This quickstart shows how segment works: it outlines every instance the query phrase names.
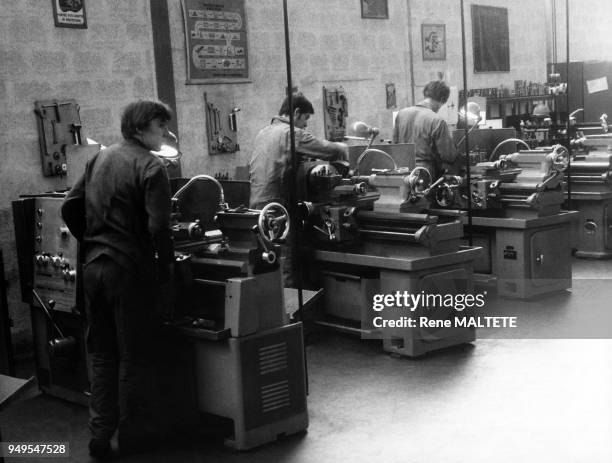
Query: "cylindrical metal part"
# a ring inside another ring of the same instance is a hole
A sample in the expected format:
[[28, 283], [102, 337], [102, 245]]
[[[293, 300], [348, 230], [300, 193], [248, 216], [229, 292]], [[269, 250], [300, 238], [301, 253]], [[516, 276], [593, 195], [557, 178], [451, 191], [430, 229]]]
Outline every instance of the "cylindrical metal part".
[[573, 182], [582, 181], [587, 181], [608, 182], [610, 179], [610, 174], [611, 173], [607, 172], [606, 173], [599, 175], [579, 175], [581, 174], [576, 175], [576, 174], [572, 175], [571, 181]]
[[50, 340], [48, 344], [49, 348], [49, 353], [53, 356], [69, 357], [75, 354], [77, 347], [77, 343], [76, 339], [72, 335], [67, 337], [57, 338]]
[[367, 185], [365, 182], [362, 182], [355, 184], [353, 188], [355, 193], [359, 195], [362, 195], [366, 193], [367, 191]]
[[607, 171], [610, 169], [611, 165], [609, 161], [604, 161], [600, 162], [596, 161], [574, 161], [571, 168], [572, 178], [575, 174], [579, 174], [581, 172], [598, 172]]
[[414, 243], [419, 242], [417, 239], [416, 234], [396, 232], [387, 231], [367, 230], [360, 230], [361, 235], [362, 234], [381, 237], [405, 241]]
[[172, 226], [172, 234], [175, 240], [179, 241], [184, 240], [198, 240], [202, 238], [203, 232], [201, 227], [198, 222], [178, 222]]
[[503, 197], [505, 198], [500, 198], [500, 202], [507, 203], [526, 203], [528, 202], [526, 198], [522, 198], [522, 199], [518, 197], [512, 198], [507, 198]]

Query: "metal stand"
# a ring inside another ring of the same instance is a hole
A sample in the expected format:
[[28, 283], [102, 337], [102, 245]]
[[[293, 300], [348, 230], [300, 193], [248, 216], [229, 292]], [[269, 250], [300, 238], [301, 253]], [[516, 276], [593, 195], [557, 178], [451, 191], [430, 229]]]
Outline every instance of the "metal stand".
[[4, 266], [2, 250], [0, 250], [0, 374], [14, 375], [14, 363], [10, 329], [11, 325], [11, 320], [9, 314], [8, 308], [6, 283], [4, 271]]

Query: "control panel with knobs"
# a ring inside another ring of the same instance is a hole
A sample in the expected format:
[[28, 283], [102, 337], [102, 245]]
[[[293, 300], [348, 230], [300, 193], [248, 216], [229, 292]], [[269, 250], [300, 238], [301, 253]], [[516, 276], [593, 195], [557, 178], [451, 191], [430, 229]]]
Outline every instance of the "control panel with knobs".
[[34, 225], [34, 275], [33, 286], [43, 301], [47, 302], [51, 300], [55, 301], [54, 310], [72, 312], [76, 306], [77, 254], [77, 241], [70, 233], [62, 219], [60, 210], [63, 203], [63, 197], [38, 197], [35, 204]]

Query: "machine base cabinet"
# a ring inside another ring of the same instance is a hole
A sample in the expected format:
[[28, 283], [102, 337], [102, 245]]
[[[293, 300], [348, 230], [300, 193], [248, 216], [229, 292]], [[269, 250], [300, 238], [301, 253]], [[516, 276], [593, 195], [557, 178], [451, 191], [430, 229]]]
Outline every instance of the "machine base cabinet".
[[[473, 218], [474, 233], [478, 236], [489, 236], [491, 250], [485, 254], [490, 255], [492, 262], [475, 266], [476, 282], [491, 282], [491, 274], [495, 276], [498, 296], [524, 299], [571, 288], [572, 275], [571, 266], [571, 223], [579, 218], [580, 212], [572, 211], [555, 215], [531, 219], [476, 217]], [[479, 240], [480, 245], [486, 240]]]
[[[434, 328], [410, 327], [373, 329], [373, 318], [384, 313], [373, 311], [373, 295], [417, 294], [450, 296], [472, 294], [474, 286], [473, 275], [473, 262], [480, 253], [481, 248], [466, 248], [459, 251], [433, 256], [406, 257], [396, 258], [380, 256], [323, 251], [316, 251], [315, 258], [322, 271], [325, 293], [325, 313], [318, 323], [338, 330], [360, 334], [364, 338], [382, 339], [384, 351], [403, 356], [414, 357], [423, 355], [431, 351], [475, 340], [475, 329], [470, 327], [438, 327]], [[390, 313], [405, 313], [418, 320], [423, 315], [430, 319], [443, 320], [472, 316], [472, 310], [457, 311], [454, 307], [428, 309], [420, 305], [413, 313], [405, 307], [388, 306], [384, 310]]]
[[[181, 367], [184, 371], [178, 373], [176, 364], [170, 364], [174, 381], [193, 381], [192, 387], [184, 388], [181, 403], [176, 407], [190, 410], [185, 401], [191, 401], [191, 413], [196, 408], [200, 414], [213, 415], [231, 420], [233, 424], [233, 435], [225, 439], [225, 445], [240, 450], [247, 450], [276, 440], [280, 436], [293, 434], [308, 429], [308, 420], [302, 326], [300, 322], [241, 337], [231, 337], [221, 340], [211, 340], [199, 336], [197, 329], [182, 332], [183, 347], [187, 352], [174, 352], [184, 358], [191, 358], [194, 363]], [[172, 344], [176, 350], [176, 337], [172, 335]]]
[[[416, 272], [410, 275], [392, 271], [381, 271], [381, 294], [392, 294], [398, 290], [402, 292], [406, 291], [411, 294], [423, 294], [458, 295], [473, 294], [474, 288], [471, 262], [466, 262], [459, 264], [434, 268], [427, 271]], [[456, 345], [475, 341], [475, 327], [458, 327], [454, 326], [449, 327], [433, 328], [404, 328], [392, 330], [385, 330], [383, 334], [383, 351], [403, 356], [414, 357], [420, 356], [432, 351]], [[430, 319], [442, 320], [473, 315], [473, 310], [469, 309], [459, 312], [453, 307], [444, 309], [439, 307], [432, 309], [419, 307], [412, 317], [426, 316]]]
[[612, 258], [612, 193], [572, 193], [572, 207], [582, 212], [582, 219], [575, 222], [574, 227], [574, 235], [576, 239], [576, 247], [575, 256], [582, 258], [609, 259]]

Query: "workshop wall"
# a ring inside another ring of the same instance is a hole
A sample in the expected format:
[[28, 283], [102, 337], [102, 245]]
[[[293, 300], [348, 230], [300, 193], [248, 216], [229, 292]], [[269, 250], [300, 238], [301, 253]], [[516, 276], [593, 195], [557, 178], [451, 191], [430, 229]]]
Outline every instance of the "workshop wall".
[[121, 108], [129, 101], [138, 97], [154, 96], [154, 67], [149, 5], [149, 0], [120, 0], [90, 1], [86, 2], [88, 29], [55, 28], [53, 19], [51, 2], [38, 0], [18, 0], [0, 8], [0, 99], [2, 106], [0, 118], [0, 246], [4, 252], [6, 274], [9, 285], [9, 308], [15, 324], [13, 335], [20, 351], [22, 343], [29, 348], [29, 310], [21, 303], [11, 207], [11, 201], [23, 194], [34, 194], [63, 188], [66, 180], [55, 177], [43, 177], [34, 104], [36, 100], [73, 98], [79, 103], [84, 135], [106, 144], [120, 140], [119, 122]]
[[[536, 82], [546, 82], [546, 36], [545, 5], [541, 2], [497, 0], [478, 0], [464, 3], [467, 82], [468, 88], [485, 88], [502, 86], [514, 89], [514, 80], [524, 80]], [[410, 0], [411, 10], [411, 29], [414, 63], [415, 98], [419, 100], [422, 96], [422, 87], [429, 81], [436, 78], [441, 73], [449, 84], [463, 89], [461, 27], [461, 13], [460, 2], [451, 0], [434, 0], [424, 1]], [[508, 8], [510, 63], [510, 72], [474, 73], [472, 38], [471, 5], [481, 5]], [[447, 39], [446, 61], [424, 61], [421, 46], [421, 26], [423, 24], [445, 24]]]
[[[583, 0], [579, 1], [569, 1], [569, 14], [570, 61], [612, 61], [612, 35], [609, 30], [612, 23], [612, 5], [610, 0]], [[558, 62], [566, 62], [566, 49], [567, 45], [565, 1], [556, 0], [556, 5], [557, 50]], [[547, 0], [552, 4], [555, 0]]]
[[[362, 19], [358, 1], [350, 4], [342, 0], [311, 0], [306, 3], [294, 0], [288, 2], [293, 83], [313, 102], [316, 114], [309, 124], [309, 129], [321, 137], [324, 133], [322, 87], [332, 88], [343, 87], [348, 100], [348, 125], [357, 120], [362, 120], [381, 129], [381, 138], [391, 139], [392, 109], [386, 109], [385, 83], [395, 83], [398, 108], [412, 104], [410, 65], [410, 40], [412, 44], [415, 101], [422, 99], [422, 88], [429, 81], [441, 75], [451, 85], [462, 87], [462, 64], [460, 4], [453, 0], [388, 0], [389, 20]], [[234, 166], [247, 164], [250, 154], [250, 145], [258, 131], [277, 113], [287, 85], [282, 8], [282, 2], [275, 0], [246, 0], [252, 83], [224, 85], [186, 85], [186, 72], [183, 19], [179, 0], [171, 0], [170, 5], [173, 57], [184, 174], [193, 175], [203, 171], [233, 174]], [[468, 86], [472, 88], [499, 87], [513, 88], [515, 79], [542, 82], [546, 81], [546, 26], [543, 3], [526, 0], [481, 0], [465, 4]], [[471, 3], [508, 8], [510, 37], [511, 71], [506, 73], [473, 73], [470, 7]], [[204, 91], [212, 100], [232, 102], [228, 105], [242, 108], [238, 116], [240, 153], [207, 156], [205, 126]], [[423, 61], [421, 47], [421, 23], [446, 24], [446, 61]]]
[[[389, 138], [392, 121], [391, 110], [386, 109], [385, 83], [394, 82], [398, 93], [398, 104], [406, 104], [406, 90], [409, 84], [407, 70], [406, 1], [392, 0], [389, 4], [389, 20], [362, 19], [359, 2], [351, 3], [341, 0], [314, 0], [307, 2], [291, 0], [288, 6], [293, 84], [313, 102], [316, 114], [309, 122], [309, 129], [320, 137], [324, 133], [322, 87], [332, 88], [343, 87], [348, 101], [349, 121], [360, 120], [382, 128], [381, 136]], [[233, 173], [234, 166], [246, 164], [250, 155], [250, 145], [256, 134], [276, 114], [284, 97], [287, 84], [282, 2], [277, 0], [246, 0], [252, 83], [227, 85], [185, 85], [185, 55], [181, 8], [179, 0], [171, 2], [170, 11], [177, 100], [185, 174], [191, 175], [203, 171]], [[205, 114], [203, 100], [204, 91], [213, 101], [231, 101], [231, 105], [242, 109], [238, 114], [238, 138], [242, 149], [240, 153], [208, 156], [205, 146]]]
[[[42, 177], [34, 105], [35, 100], [74, 98], [80, 105], [84, 134], [107, 145], [118, 141], [120, 112], [125, 103], [138, 97], [156, 97], [156, 88], [149, 0], [99, 0], [86, 2], [88, 29], [55, 28], [50, 1], [16, 0], [11, 8], [0, 8], [0, 99], [3, 109], [0, 116], [0, 246], [4, 250], [6, 274], [9, 281], [9, 306], [16, 325], [13, 334], [16, 339], [28, 339], [29, 311], [20, 301], [18, 277], [10, 201], [22, 194], [38, 193], [63, 187], [63, 180]], [[309, 125], [312, 133], [323, 136], [322, 87], [343, 87], [348, 100], [348, 125], [358, 119], [381, 128], [381, 138], [391, 138], [392, 110], [386, 108], [385, 83], [395, 83], [398, 108], [411, 104], [411, 85], [415, 86], [415, 99], [421, 99], [423, 85], [441, 72], [451, 85], [462, 86], [461, 32], [459, 3], [455, 0], [388, 0], [389, 19], [362, 19], [359, 1], [333, 0], [288, 0], [294, 85], [314, 102], [316, 113]], [[246, 0], [251, 83], [214, 85], [186, 85], [185, 40], [180, 0], [168, 0], [178, 119], [184, 174], [189, 176], [201, 173], [233, 173], [236, 166], [246, 164], [255, 134], [277, 113], [287, 85], [281, 0]], [[515, 79], [545, 81], [546, 41], [544, 16], [537, 1], [478, 0], [473, 3], [508, 7], [510, 32], [511, 72], [474, 74], [472, 60], [470, 2], [466, 2], [466, 22], [468, 83], [472, 88], [512, 86]], [[238, 153], [209, 156], [206, 146], [204, 91], [213, 99], [222, 99], [241, 109], [238, 115], [238, 140], [242, 150]], [[423, 61], [421, 47], [421, 23], [446, 24], [446, 61]], [[413, 60], [414, 83], [410, 73], [411, 56]]]

